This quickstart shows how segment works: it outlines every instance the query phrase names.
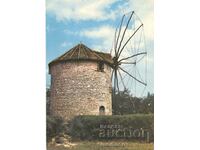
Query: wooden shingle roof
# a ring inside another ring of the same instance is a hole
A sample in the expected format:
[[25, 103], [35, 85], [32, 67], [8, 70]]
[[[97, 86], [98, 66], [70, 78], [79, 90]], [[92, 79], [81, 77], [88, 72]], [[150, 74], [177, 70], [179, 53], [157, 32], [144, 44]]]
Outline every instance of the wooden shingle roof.
[[110, 65], [114, 64], [113, 63], [112, 56], [108, 53], [104, 53], [95, 51], [89, 48], [83, 44], [79, 44], [77, 45], [62, 55], [51, 62], [48, 64], [50, 65], [60, 62], [70, 61], [85, 60], [97, 61], [101, 61]]

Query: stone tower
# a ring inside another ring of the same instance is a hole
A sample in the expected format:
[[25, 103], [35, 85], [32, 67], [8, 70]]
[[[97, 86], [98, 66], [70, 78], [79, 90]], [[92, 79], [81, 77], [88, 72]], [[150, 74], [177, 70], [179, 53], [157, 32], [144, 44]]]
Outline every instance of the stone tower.
[[49, 63], [49, 72], [51, 76], [51, 81], [50, 104], [50, 114], [53, 116], [59, 116], [64, 119], [68, 120], [72, 118], [77, 115], [112, 115], [112, 102], [111, 97], [112, 91], [111, 74], [112, 58], [110, 54], [98, 52], [94, 51], [82, 44], [78, 44], [67, 52], [56, 59]]

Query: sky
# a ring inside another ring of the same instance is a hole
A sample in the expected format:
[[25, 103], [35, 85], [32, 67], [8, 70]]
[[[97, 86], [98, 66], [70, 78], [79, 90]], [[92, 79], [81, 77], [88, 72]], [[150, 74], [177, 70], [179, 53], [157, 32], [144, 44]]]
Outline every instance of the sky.
[[[147, 92], [154, 93], [154, 82], [153, 67], [154, 62], [153, 55], [154, 43], [153, 16], [154, 12], [154, 7], [153, 0], [46, 0], [46, 80], [47, 78], [46, 85], [48, 88], [50, 84], [50, 76], [48, 73], [48, 63], [64, 53], [74, 46], [80, 43], [80, 42], [86, 45], [92, 49], [100, 51], [109, 53], [113, 46], [114, 36], [116, 28], [119, 24], [123, 14], [134, 10], [137, 15], [142, 21], [144, 25], [144, 32], [148, 56], [147, 61], [148, 65], [147, 76], [147, 87], [145, 90], [146, 94]], [[142, 91], [142, 88], [139, 87], [139, 90]]]

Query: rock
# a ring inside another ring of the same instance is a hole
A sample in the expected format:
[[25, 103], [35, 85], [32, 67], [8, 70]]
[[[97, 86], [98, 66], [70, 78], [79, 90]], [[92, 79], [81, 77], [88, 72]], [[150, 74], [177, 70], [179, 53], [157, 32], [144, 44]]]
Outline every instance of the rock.
[[63, 144], [65, 140], [65, 138], [63, 137], [56, 137], [55, 139], [55, 143], [58, 144]]

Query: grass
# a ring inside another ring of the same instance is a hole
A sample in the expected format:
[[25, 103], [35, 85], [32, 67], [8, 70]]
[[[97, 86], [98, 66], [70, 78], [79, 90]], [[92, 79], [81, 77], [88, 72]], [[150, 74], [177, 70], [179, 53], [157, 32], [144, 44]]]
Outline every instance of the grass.
[[82, 142], [77, 142], [75, 143], [76, 145], [70, 148], [66, 148], [63, 146], [48, 146], [48, 150], [153, 150], [153, 143], [137, 143], [129, 141], [113, 141], [107, 142], [89, 141], [86, 141]]

